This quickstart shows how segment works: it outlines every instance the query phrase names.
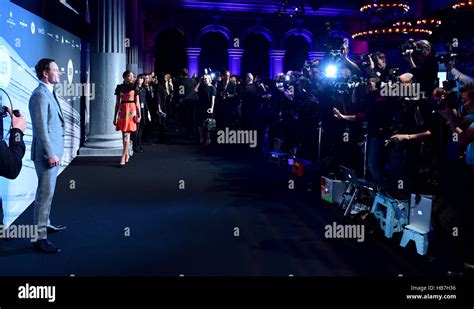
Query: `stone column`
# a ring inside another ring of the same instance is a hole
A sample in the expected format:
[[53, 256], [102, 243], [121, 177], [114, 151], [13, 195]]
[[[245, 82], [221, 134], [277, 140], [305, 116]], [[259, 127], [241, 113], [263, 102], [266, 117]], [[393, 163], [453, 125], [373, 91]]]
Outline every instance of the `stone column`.
[[324, 58], [325, 54], [325, 52], [316, 51], [312, 51], [308, 52], [309, 61], [316, 59], [320, 61]]
[[126, 69], [132, 72], [136, 75], [138, 74], [138, 59], [139, 37], [139, 23], [142, 21], [139, 21], [138, 14], [139, 13], [138, 0], [127, 0], [126, 3], [126, 44], [125, 46], [127, 58], [127, 62]]
[[199, 59], [201, 51], [201, 48], [186, 48], [186, 52], [188, 57], [188, 69], [190, 78], [194, 74], [196, 74], [196, 76], [200, 76], [199, 67]]
[[79, 150], [79, 155], [84, 156], [121, 156], [123, 145], [121, 132], [115, 131], [115, 127], [113, 123], [116, 99], [114, 93], [117, 84], [119, 84], [123, 82], [122, 74], [126, 67], [126, 57], [124, 45], [125, 33], [125, 0], [98, 0], [90, 2], [94, 9], [91, 9], [92, 34], [91, 47], [91, 69], [90, 76], [91, 82], [95, 87], [95, 98], [90, 103], [90, 120], [89, 133], [86, 137], [84, 147]]
[[153, 48], [145, 48], [144, 53], [145, 57], [144, 58], [144, 69], [143, 67], [144, 73], [148, 73], [155, 72], [155, 58]]
[[283, 62], [286, 51], [284, 50], [269, 50], [270, 60], [270, 78], [273, 79], [280, 73], [283, 73]]
[[[234, 74], [238, 76], [241, 76], [241, 70], [242, 58], [244, 53], [244, 49], [228, 49], [229, 59], [229, 64], [228, 66], [231, 74]], [[244, 72], [244, 74], [246, 73], [248, 72]]]

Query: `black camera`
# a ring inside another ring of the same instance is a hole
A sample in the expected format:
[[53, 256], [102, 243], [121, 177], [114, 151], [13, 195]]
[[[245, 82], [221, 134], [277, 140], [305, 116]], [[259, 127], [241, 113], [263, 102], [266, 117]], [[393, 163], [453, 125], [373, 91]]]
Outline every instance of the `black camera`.
[[443, 89], [447, 91], [450, 91], [457, 87], [457, 84], [455, 80], [446, 80], [442, 82], [443, 86]]
[[365, 67], [369, 67], [370, 65], [370, 59], [374, 60], [374, 55], [372, 54], [365, 54], [361, 56], [361, 65]]
[[458, 44], [457, 40], [452, 40], [454, 41], [446, 44], [446, 48], [447, 52], [443, 54], [436, 55], [436, 59], [439, 63], [446, 64], [451, 62], [455, 60], [455, 59], [458, 60], [463, 61], [467, 59], [468, 52], [467, 49], [459, 47]]
[[342, 51], [340, 50], [332, 50], [330, 51], [329, 52], [327, 58], [334, 62], [338, 62], [342, 61], [343, 57]]
[[352, 76], [348, 81], [344, 82], [337, 82], [334, 84], [334, 88], [337, 94], [350, 94], [353, 90], [354, 89], [364, 84], [365, 81], [361, 78], [360, 79], [355, 76]]
[[[7, 117], [9, 115], [8, 110], [9, 109], [5, 106], [1, 106], [3, 107], [0, 110], [0, 117], [3, 118]], [[20, 115], [20, 114], [19, 110], [13, 110], [13, 114], [17, 117], [21, 116]]]
[[413, 54], [420, 53], [422, 50], [422, 48], [416, 44], [415, 40], [414, 39], [410, 39], [404, 43], [401, 47], [403, 57], [404, 56], [411, 54], [409, 53]]
[[444, 64], [446, 64], [453, 61], [456, 58], [457, 54], [455, 53], [449, 53], [445, 54], [440, 54], [435, 57], [438, 62]]

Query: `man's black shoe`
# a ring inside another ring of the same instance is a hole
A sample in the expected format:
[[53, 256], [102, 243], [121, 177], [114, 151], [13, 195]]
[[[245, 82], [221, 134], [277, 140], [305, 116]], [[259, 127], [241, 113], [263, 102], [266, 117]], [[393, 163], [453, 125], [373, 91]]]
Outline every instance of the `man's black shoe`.
[[52, 254], [59, 253], [61, 250], [58, 248], [51, 242], [47, 239], [42, 239], [35, 242], [33, 244], [33, 249], [44, 253], [48, 253]]
[[47, 228], [47, 232], [50, 233], [54, 233], [65, 230], [66, 228], [66, 226], [62, 225], [52, 226], [54, 225], [48, 225]]

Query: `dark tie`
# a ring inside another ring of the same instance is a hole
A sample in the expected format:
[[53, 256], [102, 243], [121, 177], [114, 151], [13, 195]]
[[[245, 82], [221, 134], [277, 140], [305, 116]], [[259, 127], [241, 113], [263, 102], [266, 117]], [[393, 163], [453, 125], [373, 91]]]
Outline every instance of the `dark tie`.
[[59, 101], [56, 94], [55, 90], [53, 90], [53, 95], [55, 99], [59, 106]]

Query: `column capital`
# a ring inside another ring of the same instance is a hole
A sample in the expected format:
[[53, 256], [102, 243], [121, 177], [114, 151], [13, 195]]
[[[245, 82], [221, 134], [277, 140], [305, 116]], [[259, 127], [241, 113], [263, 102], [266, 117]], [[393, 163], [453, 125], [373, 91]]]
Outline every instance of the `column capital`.
[[201, 52], [201, 48], [187, 48], [185, 49], [188, 57], [199, 57]]
[[228, 52], [229, 56], [236, 57], [242, 57], [244, 53], [244, 49], [228, 49]]
[[309, 56], [310, 60], [316, 59], [318, 60], [322, 60], [324, 58], [325, 54], [325, 52], [319, 51], [309, 51], [308, 54], [308, 58]]
[[270, 56], [270, 57], [279, 58], [283, 58], [285, 56], [286, 52], [286, 50], [270, 50], [268, 51]]

